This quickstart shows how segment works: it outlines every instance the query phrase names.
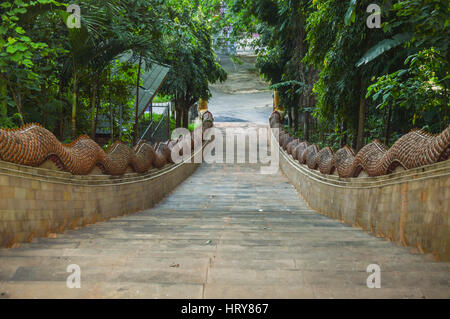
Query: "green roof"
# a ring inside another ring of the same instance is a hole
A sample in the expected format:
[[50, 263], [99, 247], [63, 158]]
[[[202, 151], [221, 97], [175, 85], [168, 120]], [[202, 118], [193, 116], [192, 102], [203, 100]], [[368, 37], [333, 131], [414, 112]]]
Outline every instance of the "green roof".
[[163, 83], [170, 69], [168, 66], [165, 66], [153, 61], [150, 69], [142, 75], [143, 85], [139, 89], [139, 101], [138, 114], [141, 115], [145, 110], [150, 102], [152, 101], [158, 90]]

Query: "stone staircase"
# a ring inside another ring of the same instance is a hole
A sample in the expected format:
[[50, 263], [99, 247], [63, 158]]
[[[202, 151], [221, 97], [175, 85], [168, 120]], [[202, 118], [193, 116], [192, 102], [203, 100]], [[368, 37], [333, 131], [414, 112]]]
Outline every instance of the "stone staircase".
[[[136, 214], [66, 232], [54, 238], [38, 239], [17, 249], [0, 249], [0, 293], [3, 298], [289, 298], [450, 298], [450, 264], [429, 260], [425, 256], [412, 254], [408, 249], [323, 216], [311, 210], [281, 172], [274, 175], [260, 175], [259, 165], [203, 164], [198, 170], [155, 208]], [[67, 268], [72, 263], [81, 267], [81, 289], [66, 288]], [[381, 289], [368, 289], [366, 282], [369, 275], [366, 270], [371, 263], [381, 266]]]

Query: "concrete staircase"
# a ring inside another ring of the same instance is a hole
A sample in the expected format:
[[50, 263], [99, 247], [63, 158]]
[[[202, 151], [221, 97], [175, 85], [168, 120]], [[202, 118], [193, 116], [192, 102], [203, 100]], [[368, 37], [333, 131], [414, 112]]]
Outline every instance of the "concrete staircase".
[[[58, 235], [54, 238], [39, 239], [16, 249], [0, 249], [0, 298], [32, 298], [36, 297], [55, 298], [450, 298], [450, 264], [431, 261], [424, 256], [412, 254], [409, 250], [323, 216], [311, 210], [281, 172], [275, 175], [260, 175], [258, 165], [203, 164], [195, 173], [154, 209]], [[72, 263], [81, 267], [81, 289], [66, 288], [67, 268]], [[381, 289], [368, 289], [366, 282], [369, 275], [366, 271], [369, 264], [378, 264], [381, 268]]]

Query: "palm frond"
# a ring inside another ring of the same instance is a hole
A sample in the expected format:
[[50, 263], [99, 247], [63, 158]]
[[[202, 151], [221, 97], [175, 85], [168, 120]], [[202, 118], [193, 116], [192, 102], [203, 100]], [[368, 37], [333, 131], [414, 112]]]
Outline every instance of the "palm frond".
[[408, 41], [413, 37], [412, 33], [407, 32], [395, 35], [392, 39], [387, 39], [383, 40], [368, 50], [362, 58], [356, 63], [356, 67], [359, 67], [368, 63], [375, 59], [384, 53], [394, 48], [399, 46]]

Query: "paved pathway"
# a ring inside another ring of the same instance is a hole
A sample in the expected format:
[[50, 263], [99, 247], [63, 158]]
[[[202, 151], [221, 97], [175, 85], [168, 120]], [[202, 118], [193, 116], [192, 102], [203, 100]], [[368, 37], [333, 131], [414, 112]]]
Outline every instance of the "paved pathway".
[[262, 124], [267, 124], [269, 116], [271, 115], [273, 108], [272, 92], [268, 88], [268, 84], [259, 79], [255, 71], [256, 70], [254, 65], [255, 57], [249, 56], [243, 56], [239, 58], [241, 64], [235, 62], [229, 57], [225, 55], [220, 55], [220, 63], [228, 73], [228, 80], [224, 83], [217, 83], [210, 86], [212, 97], [209, 102], [209, 109], [214, 115], [216, 122], [252, 122]]
[[[259, 174], [259, 167], [255, 165], [203, 165], [195, 173], [154, 209], [60, 234], [55, 238], [38, 239], [17, 249], [0, 249], [0, 297], [7, 298], [140, 298], [363, 298], [417, 298], [450, 297], [449, 273], [450, 264], [433, 262], [420, 255], [413, 255], [406, 249], [330, 219], [310, 210], [282, 173], [270, 176]], [[70, 263], [81, 266], [81, 289], [66, 289], [67, 267]], [[366, 267], [371, 264], [381, 265], [381, 289], [368, 289]]]

